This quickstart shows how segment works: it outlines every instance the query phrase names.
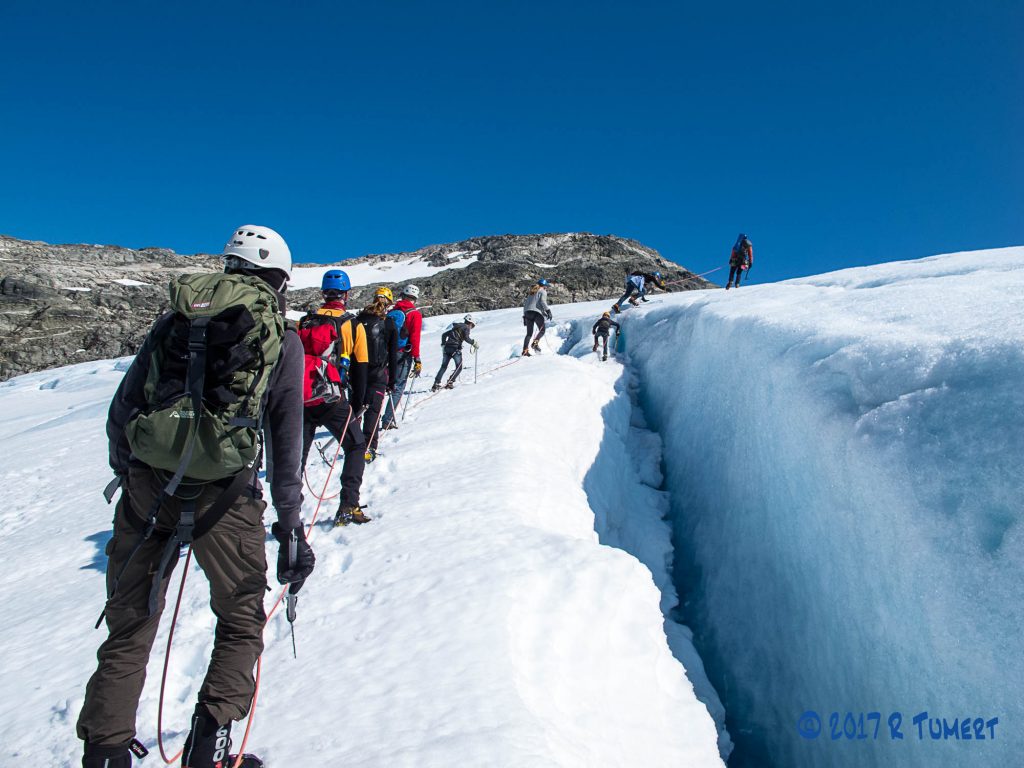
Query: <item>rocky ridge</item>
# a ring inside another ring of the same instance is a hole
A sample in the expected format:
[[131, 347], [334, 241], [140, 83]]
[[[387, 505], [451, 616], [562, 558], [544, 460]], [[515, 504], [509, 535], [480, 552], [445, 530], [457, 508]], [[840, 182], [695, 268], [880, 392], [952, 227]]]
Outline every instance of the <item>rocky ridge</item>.
[[[56, 366], [134, 354], [153, 320], [167, 307], [167, 282], [177, 274], [221, 269], [219, 257], [205, 254], [180, 255], [163, 248], [128, 249], [116, 246], [47, 244], [0, 235], [0, 379]], [[410, 253], [369, 255], [337, 264], [340, 268], [357, 263], [379, 264], [416, 258], [435, 267], [445, 267], [452, 252], [475, 253], [477, 261], [462, 269], [447, 269], [429, 277], [416, 278], [426, 315], [474, 311], [519, 306], [530, 283], [543, 276], [552, 281], [548, 296], [552, 304], [603, 299], [614, 300], [621, 293], [624, 277], [631, 269], [660, 270], [669, 281], [686, 280], [672, 289], [711, 288], [711, 284], [634, 240], [581, 233], [488, 236], [424, 248]], [[317, 305], [319, 291], [312, 288], [288, 292], [289, 306], [298, 310]], [[350, 307], [364, 306], [379, 283], [354, 288], [350, 296]]]

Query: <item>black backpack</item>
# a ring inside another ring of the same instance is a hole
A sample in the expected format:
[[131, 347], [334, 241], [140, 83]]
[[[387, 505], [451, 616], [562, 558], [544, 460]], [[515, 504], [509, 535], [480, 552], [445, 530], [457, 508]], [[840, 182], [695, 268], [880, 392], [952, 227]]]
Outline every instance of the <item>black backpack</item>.
[[456, 323], [446, 328], [441, 337], [441, 343], [442, 347], [460, 347], [464, 339], [465, 325], [460, 323]]
[[361, 313], [356, 320], [364, 327], [366, 336], [369, 365], [373, 367], [380, 367], [388, 364], [388, 348], [385, 329], [385, 319], [373, 314]]

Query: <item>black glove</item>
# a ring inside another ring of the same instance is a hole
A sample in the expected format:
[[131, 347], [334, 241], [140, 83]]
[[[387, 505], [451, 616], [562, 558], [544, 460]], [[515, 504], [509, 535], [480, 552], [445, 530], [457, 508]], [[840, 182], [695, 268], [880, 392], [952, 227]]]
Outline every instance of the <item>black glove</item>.
[[546, 313], [547, 320], [552, 321], [552, 319], [553, 319], [551, 310], [547, 310]]
[[394, 384], [389, 383], [386, 388], [386, 391], [385, 389], [387, 395], [392, 395], [395, 391], [396, 388]]
[[526, 326], [528, 325], [527, 319], [525, 315], [525, 313], [522, 318], [523, 322], [523, 325]]
[[293, 592], [297, 592], [298, 588], [313, 571], [315, 563], [315, 556], [305, 537], [305, 528], [301, 525], [292, 529], [286, 529], [276, 522], [271, 527], [272, 534], [278, 541], [280, 545], [277, 566], [277, 576], [279, 583], [299, 585], [293, 588]]

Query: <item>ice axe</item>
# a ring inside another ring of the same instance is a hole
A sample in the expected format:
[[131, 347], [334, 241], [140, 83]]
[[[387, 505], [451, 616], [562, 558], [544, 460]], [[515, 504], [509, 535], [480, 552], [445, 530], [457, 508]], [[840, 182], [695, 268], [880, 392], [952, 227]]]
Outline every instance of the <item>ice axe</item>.
[[[294, 624], [297, 614], [297, 593], [301, 588], [304, 581], [290, 583], [285, 596], [286, 610], [286, 618], [289, 623], [292, 643], [293, 647], [293, 657], [297, 658], [296, 640], [295, 635]], [[293, 529], [289, 538], [288, 552], [289, 568], [294, 569], [297, 559], [297, 535]]]

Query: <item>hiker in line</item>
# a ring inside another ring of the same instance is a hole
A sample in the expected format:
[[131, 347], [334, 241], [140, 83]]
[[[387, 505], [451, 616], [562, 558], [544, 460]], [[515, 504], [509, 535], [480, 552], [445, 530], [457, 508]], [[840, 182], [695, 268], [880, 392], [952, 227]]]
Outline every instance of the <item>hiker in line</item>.
[[379, 435], [378, 423], [386, 400], [395, 392], [399, 333], [394, 319], [388, 311], [393, 299], [392, 290], [383, 286], [376, 289], [373, 302], [362, 310], [356, 321], [363, 327], [367, 345], [368, 361], [366, 412], [363, 419], [363, 434], [366, 441], [364, 460], [369, 463], [375, 459]]
[[732, 248], [729, 261], [730, 270], [728, 282], [725, 287], [727, 291], [732, 286], [739, 287], [741, 276], [752, 267], [753, 259], [753, 253], [752, 244], [745, 234], [741, 233]]
[[[530, 349], [540, 353], [539, 341], [545, 332], [545, 319], [552, 320], [552, 314], [547, 304], [546, 288], [549, 284], [548, 280], [541, 278], [530, 290], [524, 302], [523, 309], [523, 323], [526, 328], [526, 334], [524, 339], [522, 356], [530, 356]], [[536, 337], [531, 340], [535, 325], [538, 329]]]
[[380, 429], [391, 429], [399, 427], [394, 414], [399, 406], [409, 379], [419, 377], [422, 370], [422, 364], [420, 358], [420, 347], [422, 323], [422, 312], [415, 307], [419, 297], [419, 288], [413, 284], [408, 284], [403, 290], [401, 297], [390, 314], [398, 324], [398, 312], [402, 318], [402, 324], [399, 329], [399, 360], [395, 382], [395, 395], [387, 401]]
[[[182, 765], [191, 768], [222, 766], [232, 722], [247, 716], [255, 689], [254, 666], [263, 649], [264, 595], [267, 589], [263, 492], [259, 479], [257, 427], [261, 422], [266, 439], [270, 493], [278, 517], [271, 530], [281, 545], [276, 574], [281, 583], [301, 584], [313, 570], [315, 560], [301, 522], [302, 347], [294, 331], [286, 330], [284, 293], [291, 273], [291, 253], [281, 236], [269, 228], [249, 225], [236, 229], [224, 249], [224, 273], [185, 275], [172, 281], [171, 310], [157, 319], [111, 401], [106, 428], [110, 464], [117, 478], [109, 487], [109, 497], [121, 486], [107, 556], [105, 619], [109, 633], [97, 652], [98, 665], [87, 686], [76, 732], [84, 742], [84, 768], [130, 768], [136, 733], [136, 713], [171, 574], [177, 564], [181, 540], [192, 540], [193, 553], [210, 582], [210, 605], [217, 619], [211, 658], [185, 742]], [[199, 440], [192, 426], [202, 424], [205, 439]], [[198, 421], [192, 417], [201, 406], [203, 415]]]
[[594, 338], [593, 351], [597, 353], [599, 340], [603, 341], [603, 361], [608, 360], [608, 341], [610, 329], [614, 328], [617, 337], [620, 332], [620, 325], [611, 319], [611, 313], [606, 311], [599, 320], [596, 321], [592, 329], [592, 333]]
[[436, 393], [441, 387], [441, 381], [450, 361], [454, 361], [456, 366], [452, 374], [445, 385], [446, 389], [453, 389], [463, 367], [462, 350], [462, 343], [468, 343], [473, 348], [474, 352], [479, 349], [479, 343], [469, 337], [471, 330], [475, 325], [472, 315], [467, 313], [462, 323], [454, 323], [446, 329], [441, 338], [443, 357], [441, 366], [435, 378], [431, 391]]
[[341, 500], [335, 518], [336, 527], [350, 523], [362, 524], [371, 521], [360, 508], [360, 491], [365, 465], [365, 442], [361, 422], [367, 399], [368, 354], [365, 330], [346, 309], [350, 280], [345, 271], [335, 269], [325, 272], [322, 281], [322, 295], [325, 303], [317, 310], [309, 313], [299, 321], [299, 334], [305, 353], [304, 389], [305, 413], [303, 424], [302, 464], [305, 468], [308, 453], [318, 427], [324, 426], [340, 444], [344, 459], [341, 475]]
[[635, 270], [626, 277], [625, 286], [625, 291], [622, 297], [612, 306], [612, 312], [619, 313], [627, 299], [631, 305], [637, 306], [639, 301], [649, 301], [646, 297], [647, 289], [652, 285], [664, 291], [668, 288], [659, 271], [648, 273], [639, 270]]

